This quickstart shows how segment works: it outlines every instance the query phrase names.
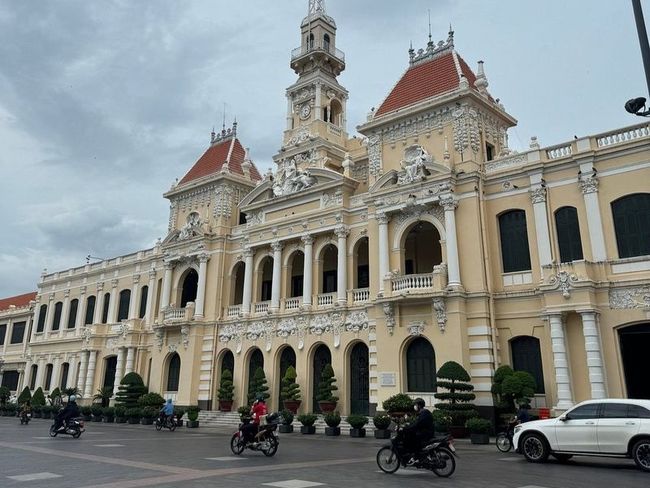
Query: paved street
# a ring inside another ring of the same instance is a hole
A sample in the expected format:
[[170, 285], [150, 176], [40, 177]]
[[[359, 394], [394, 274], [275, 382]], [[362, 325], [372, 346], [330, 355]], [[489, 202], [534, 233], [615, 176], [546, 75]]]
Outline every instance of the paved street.
[[269, 459], [258, 453], [247, 451], [240, 457], [233, 456], [229, 448], [230, 433], [209, 428], [189, 429], [180, 427], [174, 434], [167, 431], [157, 432], [153, 427], [87, 423], [87, 430], [78, 441], [68, 436], [52, 439], [46, 436], [51, 421], [35, 419], [27, 426], [20, 426], [18, 419], [2, 417], [0, 423], [0, 487], [96, 488], [175, 487], [257, 487], [272, 486], [288, 488], [370, 486], [379, 488], [402, 486], [407, 478], [409, 487], [445, 486], [462, 488], [496, 486], [507, 488], [565, 488], [620, 486], [625, 488], [648, 487], [650, 475], [637, 470], [631, 460], [582, 459], [562, 465], [553, 462], [543, 465], [531, 465], [515, 454], [499, 454], [493, 446], [472, 446], [464, 441], [457, 444], [460, 457], [455, 475], [449, 479], [439, 479], [432, 473], [400, 469], [396, 475], [386, 475], [378, 471], [374, 457], [382, 442], [373, 439], [327, 438], [323, 436], [282, 435], [280, 448], [276, 456]]

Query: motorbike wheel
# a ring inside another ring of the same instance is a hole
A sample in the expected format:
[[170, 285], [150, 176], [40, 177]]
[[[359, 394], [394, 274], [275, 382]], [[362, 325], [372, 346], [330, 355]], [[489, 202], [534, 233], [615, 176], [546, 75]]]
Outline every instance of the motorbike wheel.
[[380, 449], [377, 454], [376, 459], [378, 467], [384, 472], [388, 474], [393, 474], [399, 469], [400, 465], [400, 461], [398, 453], [390, 447], [386, 446]]
[[234, 454], [239, 455], [244, 451], [245, 447], [245, 445], [243, 440], [237, 433], [232, 436], [230, 444], [231, 450]]
[[502, 432], [497, 435], [496, 440], [496, 445], [497, 449], [501, 452], [509, 452], [512, 447], [512, 443], [510, 439], [506, 434]]
[[54, 425], [53, 424], [50, 428], [49, 433], [50, 437], [56, 437], [58, 433], [54, 427]]
[[173, 432], [176, 428], [177, 426], [176, 422], [172, 421], [171, 420], [168, 426], [169, 430]]
[[433, 464], [432, 469], [434, 473], [440, 477], [448, 477], [452, 475], [455, 471], [456, 463], [453, 454], [447, 448], [443, 447], [439, 447], [433, 452], [437, 455], [437, 459], [435, 458], [432, 459]]
[[162, 428], [162, 423], [158, 420], [156, 420], [155, 423], [155, 427], [157, 431], [160, 431]]
[[76, 429], [74, 433], [73, 432], [72, 437], [76, 439], [80, 437], [82, 433], [80, 429]]
[[263, 449], [262, 451], [265, 456], [270, 457], [274, 456], [276, 453], [278, 449], [279, 444], [277, 439], [275, 437], [271, 437], [268, 441], [269, 445], [269, 449]]

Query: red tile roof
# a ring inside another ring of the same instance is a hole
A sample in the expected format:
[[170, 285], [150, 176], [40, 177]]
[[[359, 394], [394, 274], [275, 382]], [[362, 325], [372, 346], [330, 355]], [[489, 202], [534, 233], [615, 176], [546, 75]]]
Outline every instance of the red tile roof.
[[16, 296], [0, 299], [0, 311], [9, 309], [9, 305], [14, 305], [18, 308], [28, 306], [30, 301], [35, 300], [36, 292], [32, 292]]
[[[239, 140], [235, 137], [230, 137], [214, 144], [202, 155], [190, 170], [182, 179], [179, 184], [183, 184], [212, 174], [219, 173], [227, 160], [230, 172], [241, 176], [245, 176], [242, 168], [242, 164], [245, 159], [246, 152]], [[257, 181], [262, 179], [260, 174], [254, 164], [251, 163], [250, 174], [252, 180]]]
[[476, 76], [462, 58], [454, 51], [450, 51], [423, 62], [417, 63], [408, 69], [376, 112], [378, 116], [412, 105], [423, 100], [449, 92], [458, 88], [460, 81], [460, 75], [454, 58], [457, 58], [461, 73], [466, 77], [471, 87], [475, 89]]

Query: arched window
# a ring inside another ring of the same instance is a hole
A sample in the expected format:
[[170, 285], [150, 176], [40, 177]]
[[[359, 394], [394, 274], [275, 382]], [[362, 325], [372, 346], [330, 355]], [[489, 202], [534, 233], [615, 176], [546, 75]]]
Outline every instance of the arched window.
[[504, 274], [506, 273], [531, 270], [530, 254], [527, 233], [526, 216], [524, 210], [512, 210], [504, 213], [499, 216], [499, 227], [501, 243], [501, 250]]
[[332, 293], [337, 291], [337, 280], [338, 258], [338, 250], [336, 246], [332, 245], [327, 245], [322, 253], [322, 293]]
[[268, 301], [271, 299], [272, 291], [272, 280], [273, 260], [270, 256], [264, 259], [261, 270], [260, 282], [261, 280], [260, 289], [260, 301]]
[[320, 344], [314, 353], [312, 379], [312, 411], [318, 413], [320, 412], [320, 407], [317, 400], [318, 386], [322, 379], [322, 372], [326, 365], [330, 364], [331, 366], [332, 360], [331, 353], [329, 349], [325, 344]]
[[326, 33], [325, 32], [323, 39], [323, 49], [329, 52], [330, 48], [330, 36]]
[[69, 362], [68, 364], [67, 362], [62, 364], [62, 369], [61, 376], [60, 387], [62, 390], [66, 388], [67, 388], [67, 384], [69, 372]]
[[36, 379], [38, 370], [38, 366], [35, 364], [31, 366], [30, 373], [30, 379], [29, 386], [32, 391], [36, 388]]
[[141, 292], [140, 300], [139, 311], [138, 317], [141, 319], [145, 317], [148, 297], [148, 286], [146, 285], [142, 287]]
[[106, 293], [104, 296], [103, 308], [102, 313], [102, 323], [105, 324], [108, 322], [109, 305], [110, 303], [111, 297], [110, 293]]
[[125, 289], [119, 292], [119, 301], [118, 314], [117, 321], [119, 322], [128, 319], [130, 301], [131, 297], [131, 289]]
[[310, 33], [308, 39], [308, 49], [310, 50], [314, 48], [314, 37], [313, 33]]
[[79, 300], [77, 299], [73, 299], [70, 303], [70, 308], [68, 317], [67, 328], [70, 329], [74, 328], [76, 324], [76, 319], [78, 310], [78, 306]]
[[555, 219], [561, 262], [569, 262], [583, 259], [582, 245], [581, 241], [578, 217], [577, 211], [575, 207], [566, 206], [559, 209], [555, 212]]
[[50, 389], [52, 377], [53, 369], [53, 365], [51, 364], [46, 364], [45, 378], [44, 391], [49, 391]]
[[408, 387], [408, 392], [436, 392], [436, 381], [435, 377], [436, 373], [435, 353], [433, 348], [429, 341], [421, 337], [413, 340], [407, 349], [406, 355]]
[[643, 194], [634, 194], [623, 197], [611, 203], [613, 217], [618, 249], [619, 257], [624, 258], [647, 255], [650, 255], [650, 194], [645, 193]]
[[355, 268], [356, 272], [355, 287], [359, 289], [365, 288], [369, 288], [369, 249], [368, 238], [364, 237], [358, 241], [355, 247], [354, 260], [355, 258]]
[[88, 296], [86, 306], [86, 311], [84, 323], [86, 325], [92, 324], [94, 320], [94, 315], [96, 303], [96, 296]]
[[221, 367], [221, 371], [223, 374], [223, 371], [228, 370], [233, 374], [233, 380], [234, 378], [234, 372], [235, 374], [234, 365], [234, 356], [232, 352], [231, 351], [227, 351], [223, 354]]
[[291, 265], [290, 297], [303, 297], [304, 275], [304, 255], [302, 251], [298, 251], [293, 254], [290, 261]]
[[244, 262], [240, 262], [235, 266], [234, 275], [234, 287], [233, 294], [231, 300], [231, 305], [239, 305], [243, 303], [244, 282], [245, 276], [245, 266], [246, 266]]
[[181, 304], [180, 303], [181, 308], [186, 307], [188, 302], [195, 302], [197, 294], [198, 284], [198, 274], [195, 269], [190, 269], [184, 279], [182, 287]]
[[54, 312], [54, 316], [52, 326], [52, 330], [54, 331], [59, 330], [60, 326], [62, 313], [63, 303], [58, 301], [55, 305]]
[[515, 371], [525, 371], [531, 374], [536, 382], [536, 393], [544, 393], [544, 381], [540, 346], [540, 342], [537, 338], [530, 336], [520, 336], [511, 340], [510, 344], [512, 356], [512, 366]]
[[39, 313], [37, 328], [36, 332], [43, 332], [44, 330], [46, 320], [47, 312], [47, 305], [44, 304], [40, 306]]
[[408, 231], [402, 245], [404, 262], [403, 274], [407, 275], [414, 274], [431, 273], [436, 265], [439, 265], [442, 261], [442, 250], [440, 242], [440, 235], [437, 229], [431, 223], [424, 221], [420, 221], [413, 224]]
[[180, 357], [177, 352], [170, 357], [168, 370], [167, 389], [166, 391], [171, 392], [178, 391], [179, 385], [181, 362]]

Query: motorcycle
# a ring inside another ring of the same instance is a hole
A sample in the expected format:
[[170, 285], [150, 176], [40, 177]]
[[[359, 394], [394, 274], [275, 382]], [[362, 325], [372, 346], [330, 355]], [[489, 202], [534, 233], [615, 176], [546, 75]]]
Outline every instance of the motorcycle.
[[496, 446], [498, 450], [505, 453], [510, 451], [513, 445], [514, 427], [520, 423], [516, 418], [508, 423], [506, 431], [499, 432], [496, 437]]
[[249, 425], [251, 421], [250, 417], [243, 418], [241, 423], [239, 424], [238, 431], [233, 434], [230, 444], [231, 450], [234, 454], [239, 455], [246, 449], [254, 451], [261, 451], [265, 456], [270, 457], [275, 455], [279, 446], [279, 439], [276, 432], [280, 419], [279, 413], [274, 413], [267, 416], [265, 425], [260, 425], [259, 431], [253, 442], [245, 440], [245, 435], [243, 431], [244, 426]]
[[379, 467], [384, 473], [393, 474], [401, 467], [414, 467], [420, 469], [427, 469], [432, 471], [437, 475], [441, 477], [449, 477], [454, 473], [456, 465], [455, 457], [456, 455], [452, 436], [446, 436], [438, 438], [433, 438], [428, 441], [423, 449], [412, 459], [410, 453], [406, 450], [404, 442], [405, 440], [403, 429], [399, 428], [391, 438], [391, 443], [382, 447], [378, 452], [376, 459]]
[[56, 422], [51, 426], [49, 430], [49, 434], [51, 437], [55, 437], [59, 434], [71, 435], [75, 439], [80, 437], [83, 432], [85, 432], [84, 423], [83, 418], [72, 418], [62, 424], [59, 428], [55, 428]]
[[177, 420], [177, 416], [175, 415], [168, 416], [167, 415], [163, 421], [160, 415], [155, 421], [155, 427], [158, 432], [164, 427], [168, 428], [170, 431], [174, 431], [178, 424]]
[[21, 425], [27, 425], [31, 419], [31, 413], [29, 412], [22, 412], [20, 416], [20, 421]]

